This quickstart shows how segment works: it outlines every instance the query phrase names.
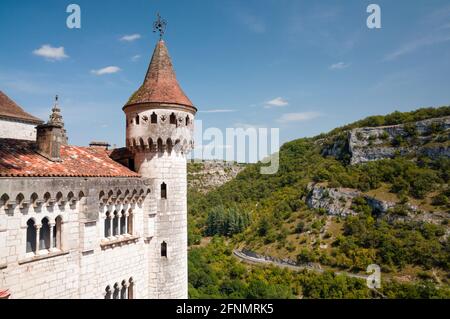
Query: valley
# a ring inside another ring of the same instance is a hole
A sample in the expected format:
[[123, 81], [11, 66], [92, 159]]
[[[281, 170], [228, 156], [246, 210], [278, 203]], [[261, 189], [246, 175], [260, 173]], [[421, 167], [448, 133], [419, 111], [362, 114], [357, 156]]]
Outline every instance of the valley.
[[[254, 294], [259, 298], [271, 297], [290, 298], [380, 298], [365, 286], [365, 280], [345, 276], [345, 272], [363, 276], [369, 264], [378, 264], [381, 268], [383, 281], [381, 293], [389, 298], [411, 298], [450, 297], [449, 278], [450, 243], [448, 235], [450, 210], [448, 181], [450, 174], [448, 117], [450, 113], [450, 106], [370, 117], [313, 138], [300, 139], [284, 144], [280, 151], [280, 171], [274, 175], [259, 175], [260, 164], [248, 165], [233, 178], [214, 189], [205, 192], [190, 184], [188, 201], [189, 213], [190, 273], [190, 296], [247, 298]], [[234, 250], [246, 250], [256, 254], [298, 265], [321, 265], [322, 273], [296, 272], [271, 265], [255, 265], [243, 264], [232, 255]], [[195, 278], [201, 274], [206, 282], [197, 282]], [[358, 135], [358, 143], [353, 141]]]

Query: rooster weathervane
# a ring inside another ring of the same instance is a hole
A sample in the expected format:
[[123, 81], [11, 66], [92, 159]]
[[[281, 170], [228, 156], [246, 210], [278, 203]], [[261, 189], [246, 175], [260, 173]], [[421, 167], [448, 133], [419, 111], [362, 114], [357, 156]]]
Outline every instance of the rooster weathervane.
[[157, 20], [154, 22], [153, 27], [153, 32], [159, 32], [160, 38], [161, 40], [165, 32], [167, 25], [167, 21], [161, 17], [159, 13], [157, 13]]

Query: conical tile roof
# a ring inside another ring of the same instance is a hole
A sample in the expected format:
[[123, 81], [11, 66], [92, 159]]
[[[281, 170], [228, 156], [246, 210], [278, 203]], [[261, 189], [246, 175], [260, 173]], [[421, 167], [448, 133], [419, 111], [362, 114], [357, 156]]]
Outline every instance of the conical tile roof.
[[125, 106], [126, 107], [131, 105], [147, 103], [160, 103], [175, 104], [188, 107], [189, 108], [196, 108], [185, 94], [178, 83], [168, 51], [164, 41], [160, 40], [157, 44], [154, 51], [146, 76], [142, 85], [131, 97]]

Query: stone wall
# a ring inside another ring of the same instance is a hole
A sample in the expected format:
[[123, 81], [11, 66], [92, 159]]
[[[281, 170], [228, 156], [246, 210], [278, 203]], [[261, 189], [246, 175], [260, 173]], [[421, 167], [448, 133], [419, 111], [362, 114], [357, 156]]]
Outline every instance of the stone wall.
[[0, 138], [7, 138], [25, 140], [36, 141], [36, 124], [31, 124], [23, 122], [17, 121], [13, 121], [4, 119], [0, 119]]
[[[108, 285], [112, 291], [116, 282], [120, 287], [123, 281], [133, 284], [133, 298], [148, 298], [148, 256], [152, 236], [148, 232], [148, 218], [152, 193], [151, 180], [136, 178], [17, 178], [9, 179], [1, 178], [0, 185], [0, 287], [11, 291], [11, 298], [104, 298]], [[56, 248], [38, 250], [36, 253], [26, 251], [27, 221], [33, 218], [39, 225], [45, 216], [52, 221], [58, 216], [62, 217], [61, 245]], [[133, 233], [106, 238], [105, 233], [106, 212], [132, 212]]]
[[[155, 192], [150, 197], [150, 205], [156, 209], [155, 224], [155, 235], [150, 242], [148, 261], [149, 277], [149, 298], [167, 298], [172, 299], [187, 298], [187, 284], [188, 280], [187, 273], [187, 206], [186, 155], [175, 152], [168, 153], [138, 152], [135, 156], [136, 167], [141, 175], [152, 178]], [[167, 187], [167, 200], [161, 197], [161, 186], [164, 182]], [[163, 243], [167, 243], [167, 257], [161, 255], [161, 247]]]

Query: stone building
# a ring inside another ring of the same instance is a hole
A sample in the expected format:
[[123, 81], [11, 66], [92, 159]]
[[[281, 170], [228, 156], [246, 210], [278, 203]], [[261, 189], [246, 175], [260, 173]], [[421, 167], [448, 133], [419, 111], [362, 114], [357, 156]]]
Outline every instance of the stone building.
[[144, 81], [123, 108], [126, 118], [126, 148], [109, 150], [107, 143], [94, 142], [88, 147], [70, 146], [57, 99], [49, 120], [45, 123], [28, 114], [2, 93], [0, 97], [0, 290], [8, 290], [11, 298], [94, 298], [117, 299], [140, 298], [187, 298], [187, 207], [186, 156], [193, 146], [193, 126], [196, 109], [178, 84], [165, 43], [161, 39], [156, 46]]
[[36, 125], [44, 123], [39, 119], [26, 112], [7, 96], [0, 90], [0, 137], [28, 140], [32, 141], [36, 139]]

